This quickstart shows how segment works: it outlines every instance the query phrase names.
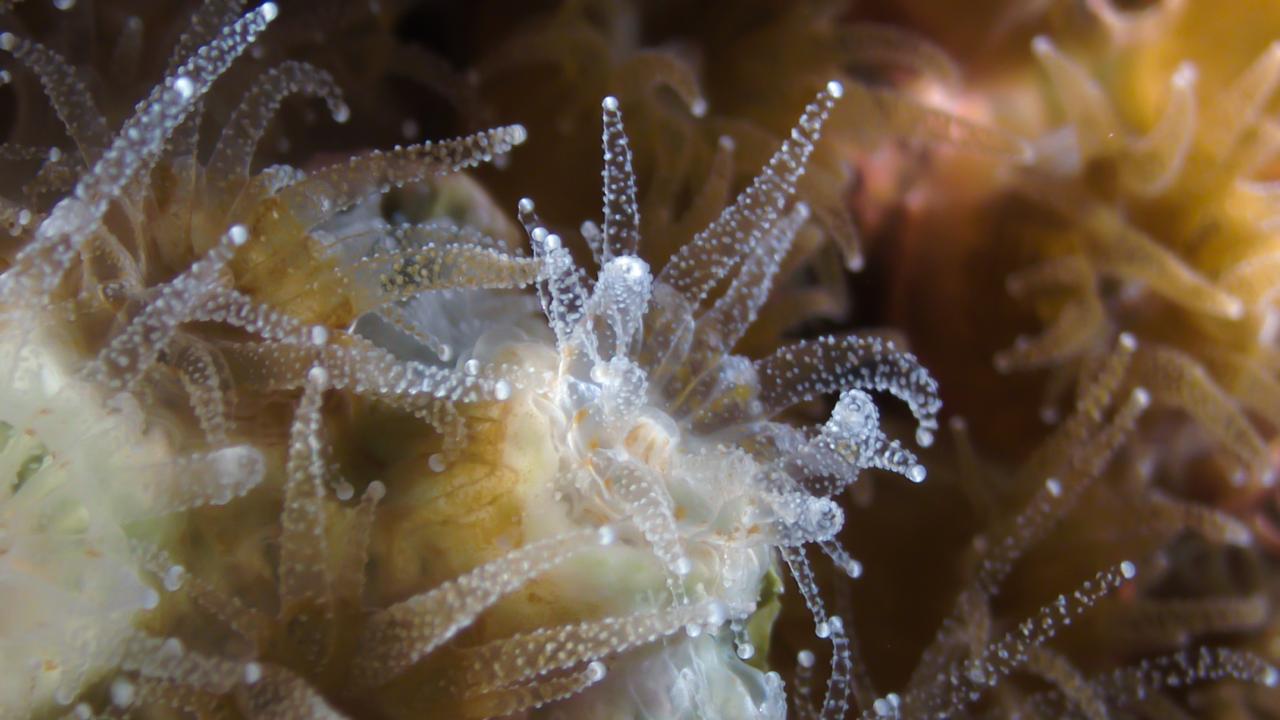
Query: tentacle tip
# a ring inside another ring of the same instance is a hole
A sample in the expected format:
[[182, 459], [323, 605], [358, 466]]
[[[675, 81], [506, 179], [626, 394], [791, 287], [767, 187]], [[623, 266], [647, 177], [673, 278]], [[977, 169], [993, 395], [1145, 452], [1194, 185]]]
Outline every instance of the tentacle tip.
[[329, 378], [329, 372], [322, 367], [318, 366], [314, 366], [307, 372], [307, 379], [310, 384], [317, 388], [323, 388], [327, 385]]
[[836, 80], [831, 80], [826, 85], [826, 93], [835, 99], [839, 99], [843, 97], [844, 93], [844, 84]]
[[260, 6], [258, 10], [261, 16], [265, 21], [270, 22], [277, 18], [279, 13], [279, 6], [274, 2], [267, 2]]
[[1137, 387], [1132, 392], [1132, 399], [1139, 409], [1144, 409], [1150, 406], [1152, 398], [1149, 391], [1143, 387]]
[[916, 441], [919, 446], [926, 448], [931, 446], [935, 440], [934, 428], [923, 424], [916, 429]]
[[1130, 580], [1136, 577], [1137, 570], [1135, 564], [1130, 561], [1126, 560], [1120, 563], [1119, 567], [1121, 574], [1126, 580]]
[[248, 229], [244, 225], [236, 224], [227, 230], [227, 237], [230, 243], [236, 247], [241, 247], [248, 241], [249, 237]]
[[613, 113], [619, 111], [619, 100], [614, 96], [610, 95], [602, 99], [602, 109], [607, 112]]
[[1056, 48], [1047, 35], [1039, 34], [1032, 38], [1031, 47], [1036, 55], [1042, 58], [1053, 53]]
[[919, 484], [924, 482], [927, 476], [927, 470], [922, 464], [915, 464], [907, 471], [907, 478], [913, 483]]
[[708, 111], [708, 103], [706, 99], [699, 96], [690, 103], [690, 111], [693, 116], [697, 118], [701, 118], [705, 117]]

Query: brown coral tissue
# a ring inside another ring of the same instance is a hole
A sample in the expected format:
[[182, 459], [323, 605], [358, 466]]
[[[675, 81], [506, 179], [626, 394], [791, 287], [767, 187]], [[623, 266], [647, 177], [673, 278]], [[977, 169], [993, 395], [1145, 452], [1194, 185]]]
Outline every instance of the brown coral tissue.
[[1280, 718], [1280, 128], [1280, 6], [1272, 0], [528, 0], [0, 0], [0, 720], [406, 720], [422, 718], [892, 719]]

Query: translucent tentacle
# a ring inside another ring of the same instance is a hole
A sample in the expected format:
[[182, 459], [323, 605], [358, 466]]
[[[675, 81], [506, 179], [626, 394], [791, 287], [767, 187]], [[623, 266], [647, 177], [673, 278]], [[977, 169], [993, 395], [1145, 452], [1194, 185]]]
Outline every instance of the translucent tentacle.
[[[678, 418], [698, 413], [720, 395], [734, 387], [734, 382], [748, 366], [744, 361], [733, 362], [727, 355], [757, 317], [759, 310], [768, 297], [774, 277], [798, 230], [808, 217], [808, 206], [800, 203], [781, 221], [744, 262], [727, 289], [696, 321], [692, 348], [666, 384], [666, 391], [673, 399], [669, 413]], [[652, 382], [657, 383], [667, 379], [660, 373], [656, 373]]]
[[1092, 347], [1098, 335], [1105, 328], [1106, 316], [1103, 307], [1094, 294], [1084, 294], [1065, 303], [1059, 310], [1048, 327], [1035, 337], [1019, 336], [1011, 346], [996, 353], [993, 359], [994, 365], [999, 372], [1006, 373], [1016, 370], [1040, 369], [1077, 358]]
[[889, 440], [879, 427], [879, 414], [870, 396], [857, 389], [843, 392], [831, 415], [816, 437], [812, 438], [803, 450], [786, 461], [796, 463], [808, 473], [808, 488], [821, 496], [833, 495], [844, 490], [857, 480], [861, 469], [878, 468], [899, 474], [916, 483], [923, 482], [927, 473], [914, 455], [896, 440]]
[[246, 606], [237, 598], [223, 593], [213, 588], [197, 574], [190, 573], [160, 548], [133, 541], [130, 546], [135, 556], [139, 558], [142, 566], [162, 581], [166, 589], [172, 592], [181, 589], [193, 602], [243, 639], [255, 644], [262, 628], [266, 627], [267, 619], [256, 610]]
[[219, 282], [219, 275], [236, 250], [247, 241], [248, 233], [242, 226], [234, 226], [207, 255], [191, 265], [186, 271], [162, 287], [155, 298], [124, 329], [117, 333], [99, 354], [82, 372], [86, 378], [117, 391], [128, 391], [154, 362], [177, 331], [178, 325], [188, 320], [205, 295]]
[[[259, 670], [245, 670], [246, 680], [243, 695], [246, 701], [246, 714], [255, 720], [350, 720], [346, 714], [336, 709], [306, 681], [285, 667], [266, 663], [253, 665]], [[256, 675], [254, 682], [248, 682], [247, 677]]]
[[413, 361], [401, 362], [388, 352], [354, 336], [345, 336], [343, 344], [328, 344], [276, 342], [227, 344], [219, 348], [231, 363], [247, 372], [246, 384], [265, 390], [284, 390], [302, 387], [307, 368], [318, 364], [328, 372], [328, 386], [335, 389], [348, 389], [362, 396], [383, 399], [395, 405], [412, 409], [418, 401], [437, 399], [454, 403], [505, 400], [521, 377], [522, 368], [490, 368], [475, 374], [427, 365]]
[[603, 267], [604, 243], [603, 233], [599, 226], [593, 221], [588, 220], [583, 222], [580, 228], [580, 233], [587, 245], [592, 255], [593, 260], [598, 267]]
[[1169, 527], [1192, 530], [1211, 542], [1247, 547], [1253, 544], [1253, 534], [1246, 523], [1222, 510], [1204, 503], [1183, 500], [1172, 497], [1154, 488], [1148, 488], [1144, 493], [1145, 503], [1155, 520]]
[[[47, 158], [33, 178], [22, 187], [22, 194], [27, 204], [33, 207], [39, 206], [41, 197], [46, 194], [63, 192], [75, 184], [79, 167], [78, 162], [55, 147], [48, 151]], [[43, 222], [43, 216], [36, 222]]]
[[1103, 89], [1085, 68], [1059, 51], [1048, 37], [1041, 35], [1033, 39], [1032, 48], [1058, 94], [1061, 106], [1067, 117], [1069, 126], [1075, 129], [1082, 154], [1086, 158], [1116, 150], [1123, 137], [1119, 121]]
[[1242, 301], [1212, 282], [1194, 267], [1146, 233], [1133, 225], [1116, 209], [1086, 197], [1062, 185], [1040, 182], [1033, 178], [1028, 182], [1020, 184], [1019, 190], [1080, 223], [1085, 231], [1082, 235], [1087, 253], [1096, 266], [1121, 278], [1143, 282], [1163, 298], [1186, 308], [1218, 317], [1238, 320], [1246, 310]]
[[923, 446], [931, 443], [941, 405], [937, 383], [911, 354], [898, 351], [891, 343], [876, 337], [827, 336], [783, 348], [768, 357], [757, 361], [755, 365], [760, 382], [761, 416], [771, 417], [792, 406], [825, 394], [847, 389], [888, 392], [905, 402], [917, 420], [917, 441]]
[[1094, 576], [1092, 580], [1079, 587], [1070, 597], [1060, 595], [1056, 602], [1040, 610], [1034, 618], [1027, 619], [984, 650], [979, 656], [967, 659], [949, 671], [949, 681], [938, 686], [942, 696], [910, 697], [906, 699], [909, 707], [917, 707], [932, 714], [953, 715], [971, 702], [972, 694], [994, 686], [998, 681], [1026, 662], [1029, 653], [1053, 637], [1061, 626], [1091, 607], [1102, 598], [1136, 575], [1136, 567], [1126, 561]]
[[1031, 547], [1049, 534], [1059, 521], [1075, 504], [1109, 462], [1114, 453], [1131, 433], [1138, 419], [1150, 401], [1145, 390], [1136, 389], [1116, 412], [1110, 423], [1098, 429], [1094, 436], [1074, 445], [1070, 468], [1057, 468], [1057, 475], [1045, 480], [1027, 506], [1010, 521], [995, 528], [988, 534], [988, 551], [983, 558], [973, 585], [985, 596], [990, 597], [1012, 570], [1015, 562]]
[[217, 33], [235, 20], [241, 13], [247, 0], [205, 0], [192, 15], [170, 56], [166, 74], [171, 74], [197, 50], [211, 41]]
[[[342, 93], [328, 72], [307, 63], [295, 61], [285, 61], [255, 80], [253, 87], [225, 125], [206, 167], [205, 175], [221, 185], [223, 194], [238, 191], [247, 180], [253, 154], [260, 139], [285, 98], [290, 95], [299, 93], [324, 99], [334, 120], [344, 122], [351, 112], [342, 100]], [[224, 198], [229, 203], [231, 198]]]
[[788, 568], [815, 623], [815, 631], [818, 637], [825, 638], [829, 636], [829, 625], [827, 612], [811, 567], [802, 547], [787, 546], [780, 548], [780, 553]]
[[[372, 617], [363, 631], [357, 656], [355, 682], [362, 687], [374, 687], [393, 679], [472, 622], [482, 612], [499, 600], [548, 570], [611, 538], [611, 534], [588, 530], [568, 534], [531, 544], [481, 566], [462, 576], [390, 607]], [[531, 675], [484, 686], [481, 690], [495, 688], [525, 680]]]
[[666, 490], [662, 480], [642, 465], [632, 462], [619, 462], [613, 466], [605, 478], [606, 488], [615, 493], [628, 509], [628, 517], [639, 529], [658, 557], [672, 574], [683, 577], [691, 571], [692, 565], [681, 543], [681, 535], [677, 527], [672, 498]]
[[1127, 637], [1164, 648], [1183, 646], [1191, 639], [1211, 635], [1253, 632], [1264, 626], [1272, 605], [1264, 595], [1249, 596], [1205, 597], [1185, 599], [1145, 599], [1126, 609], [1119, 625]]
[[327, 381], [326, 372], [318, 367], [311, 370], [290, 431], [281, 526], [279, 572], [279, 591], [282, 616], [288, 617], [301, 610], [304, 604], [317, 606], [325, 613], [331, 612], [331, 584], [327, 567], [327, 546], [325, 492], [326, 465], [321, 427], [321, 408]]
[[1131, 706], [1158, 690], [1226, 679], [1231, 679], [1272, 688], [1280, 686], [1280, 669], [1265, 659], [1250, 652], [1224, 647], [1203, 647], [1195, 650], [1183, 650], [1157, 658], [1141, 660], [1136, 666], [1119, 669], [1093, 680], [1111, 703], [1118, 706]]
[[1054, 650], [1044, 647], [1037, 647], [1028, 652], [1026, 667], [1031, 672], [1039, 676], [1051, 684], [1082, 713], [1086, 720], [1107, 720], [1110, 716], [1101, 693], [1064, 657]]
[[701, 117], [707, 112], [706, 100], [699, 86], [697, 74], [693, 67], [677, 53], [662, 49], [639, 49], [630, 54], [624, 65], [616, 71], [616, 80], [636, 88], [636, 96], [653, 92], [659, 88], [665, 88], [676, 94], [695, 117]]
[[154, 89], [135, 115], [130, 118], [90, 171], [81, 177], [72, 195], [58, 203], [38, 229], [35, 238], [15, 259], [15, 270], [0, 277], [0, 295], [14, 302], [31, 302], [21, 290], [34, 283], [39, 297], [47, 296], [59, 282], [81, 246], [101, 225], [109, 204], [139, 175], [155, 163], [174, 129], [186, 119], [212, 82], [224, 72], [278, 13], [276, 4], [268, 2], [227, 27], [209, 44]]
[[373, 481], [367, 486], [360, 503], [351, 513], [341, 562], [334, 574], [333, 588], [336, 598], [354, 607], [361, 607], [366, 575], [366, 568], [369, 546], [377, 504], [385, 496], [386, 490], [385, 485], [379, 481]]
[[669, 285], [687, 298], [696, 307], [728, 271], [741, 260], [742, 253], [757, 245], [759, 236], [776, 222], [786, 200], [794, 194], [796, 182], [802, 174], [825, 121], [835, 103], [844, 93], [843, 85], [832, 81], [806, 109], [793, 132], [749, 187], [710, 225], [676, 253], [659, 274], [657, 282]]
[[1049, 439], [1036, 449], [1019, 473], [1033, 483], [1058, 473], [1060, 467], [1078, 454], [1078, 448], [1083, 447], [1103, 423], [1105, 413], [1114, 401], [1127, 375], [1138, 347], [1136, 339], [1130, 333], [1120, 333], [1114, 348], [1091, 377], [1082, 380], [1073, 413]]
[[769, 237], [756, 248], [752, 256], [747, 259], [729, 287], [707, 312], [698, 319], [699, 325], [705, 324], [718, 330], [719, 339], [724, 352], [731, 350], [755, 321], [768, 296], [781, 263], [791, 247], [797, 233], [810, 216], [809, 206], [804, 203], [797, 203], [776, 226]]
[[397, 304], [382, 306], [376, 311], [376, 315], [393, 327], [433, 353], [442, 361], [452, 360], [454, 351], [449, 345], [422, 329], [412, 316]]
[[603, 679], [607, 672], [604, 664], [594, 660], [580, 670], [549, 678], [534, 681], [526, 684], [496, 689], [471, 699], [467, 707], [466, 717], [482, 718], [506, 717], [541, 707], [545, 704], [577, 695]]
[[388, 303], [408, 299], [425, 291], [462, 288], [516, 288], [528, 285], [541, 278], [543, 264], [533, 259], [514, 256], [482, 246], [455, 244], [446, 245], [428, 244], [414, 249], [376, 255], [357, 262], [347, 270], [360, 288], [369, 288], [368, 297], [357, 298], [356, 314], [367, 312]]
[[833, 616], [828, 621], [829, 635], [832, 645], [832, 664], [823, 705], [819, 713], [819, 720], [842, 720], [847, 717], [852, 689], [852, 656], [849, 639], [845, 632], [842, 617]]
[[1135, 369], [1156, 402], [1185, 411], [1237, 462], [1241, 471], [1259, 483], [1266, 484], [1273, 473], [1266, 444], [1233, 400], [1214, 381], [1200, 364], [1182, 352], [1168, 347], [1147, 347], [1135, 357]]
[[372, 151], [343, 163], [319, 170], [284, 188], [280, 193], [281, 202], [291, 209], [293, 217], [302, 228], [311, 228], [347, 209], [369, 196], [431, 176], [449, 174], [490, 161], [494, 156], [504, 154], [525, 140], [527, 131], [520, 125], [510, 125], [439, 143], [429, 142], [387, 151]]
[[1131, 190], [1142, 196], [1156, 196], [1168, 189], [1178, 178], [1185, 164], [1198, 128], [1195, 93], [1196, 73], [1195, 66], [1185, 62], [1173, 73], [1167, 103], [1163, 114], [1155, 127], [1131, 147], [1125, 158], [1121, 172], [1121, 179]]
[[109, 133], [103, 116], [94, 102], [91, 95], [72, 67], [58, 54], [41, 45], [6, 32], [0, 34], [0, 49], [8, 51], [36, 73], [49, 100], [71, 139], [75, 142], [87, 165], [93, 165], [109, 142]]
[[[48, 148], [37, 147], [15, 143], [4, 143], [0, 145], [0, 160], [11, 161], [18, 161], [44, 159], [49, 157], [51, 150]], [[62, 151], [58, 151], [59, 156]]]
[[183, 648], [180, 643], [176, 647], [166, 639], [155, 638], [136, 634], [124, 644], [120, 666], [123, 671], [139, 673], [142, 677], [173, 681], [217, 695], [226, 695], [246, 680], [246, 664], [214, 657]]
[[1225, 93], [1220, 94], [1216, 100], [1207, 110], [1210, 115], [1205, 125], [1207, 144], [1214, 157], [1224, 161], [1236, 148], [1244, 134], [1256, 126], [1280, 85], [1280, 40], [1268, 46], [1263, 52], [1241, 75]]
[[125, 466], [134, 471], [138, 481], [129, 487], [129, 502], [119, 502], [117, 511], [122, 519], [131, 520], [172, 513], [203, 506], [223, 505], [255, 488], [263, 480], [266, 462], [260, 451], [249, 445], [238, 445], [207, 452], [188, 455], [159, 465]]
[[489, 643], [463, 651], [458, 675], [462, 686], [474, 692], [482, 692], [523, 682], [542, 675], [596, 660], [669, 636], [691, 625], [718, 625], [727, 619], [726, 608], [718, 601], [637, 613], [629, 616], [607, 618], [536, 630]]
[[311, 344], [316, 331], [314, 326], [306, 326], [290, 315], [255, 301], [231, 287], [220, 286], [211, 289], [199, 305], [191, 309], [190, 320], [195, 321], [226, 323], [267, 339], [304, 344]]
[[223, 390], [224, 379], [230, 377], [224, 365], [204, 343], [179, 335], [174, 338], [173, 364], [177, 370], [193, 410], [207, 440], [215, 446], [225, 444], [230, 423], [227, 417], [226, 399]]
[[544, 312], [557, 339], [557, 346], [561, 348], [578, 348], [582, 341], [589, 343], [594, 340], [594, 335], [578, 336], [574, 342], [574, 335], [585, 312], [588, 296], [586, 289], [588, 283], [580, 268], [576, 266], [571, 255], [558, 236], [549, 232], [536, 215], [533, 201], [525, 197], [519, 203], [518, 210], [519, 218], [529, 237], [535, 259], [542, 263], [545, 280], [538, 284], [538, 294]]
[[1074, 293], [1058, 310], [1049, 326], [1035, 337], [1019, 336], [1012, 347], [999, 351], [994, 357], [995, 368], [1002, 373], [1020, 369], [1037, 369], [1078, 357], [1096, 343], [1099, 334], [1105, 329], [1107, 321], [1103, 306], [1095, 288], [1096, 273], [1083, 257], [1070, 255], [1042, 262], [1009, 275], [1007, 283], [1010, 294], [1021, 299], [1038, 288], [1066, 288]]
[[604, 153], [603, 182], [604, 216], [602, 261], [606, 263], [616, 256], [637, 254], [639, 243], [639, 205], [637, 199], [635, 175], [632, 166], [632, 153], [628, 143], [617, 98], [607, 96], [603, 102], [603, 128], [602, 141]]

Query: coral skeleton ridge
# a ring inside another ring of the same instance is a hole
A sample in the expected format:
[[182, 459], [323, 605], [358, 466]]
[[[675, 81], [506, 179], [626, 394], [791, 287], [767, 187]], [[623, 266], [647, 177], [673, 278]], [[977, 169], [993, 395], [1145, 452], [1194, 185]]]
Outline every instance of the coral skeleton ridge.
[[[1107, 718], [1189, 682], [1229, 679], [1275, 688], [1280, 672], [1260, 656], [1225, 646], [1181, 650], [1089, 677], [1047, 642], [1105, 596], [1142, 581], [1146, 558], [1119, 559], [1020, 623], [1007, 623], [993, 602], [1023, 556], [1050, 534], [1117, 456], [1159, 388], [1133, 369], [1149, 355], [1132, 334], [1096, 339], [1072, 413], [1023, 469], [1037, 489], [1020, 509], [983, 527], [952, 610], [904, 688], [881, 695], [873, 686], [851, 620], [827, 609], [823, 578], [859, 579], [865, 568], [839, 540], [847, 518], [839, 499], [877, 470], [919, 484], [928, 473], [876, 396], [891, 396], [915, 421], [914, 445], [930, 447], [939, 431], [940, 388], [918, 359], [880, 336], [828, 334], [790, 343], [756, 359], [734, 352], [760, 313], [813, 211], [799, 187], [829, 117], [841, 99], [872, 107], [878, 90], [831, 81], [820, 89], [753, 180], [656, 270], [647, 257], [633, 155], [618, 97], [602, 99], [603, 215], [580, 226], [594, 272], [537, 212], [537, 187], [513, 209], [529, 248], [465, 222], [385, 218], [380, 202], [399, 189], [447, 183], [466, 170], [502, 159], [527, 140], [525, 127], [512, 124], [445, 141], [368, 151], [324, 167], [254, 166], [273, 116], [295, 95], [322, 102], [336, 124], [353, 116], [332, 73], [291, 59], [264, 70], [215, 133], [203, 127], [215, 85], [283, 12], [270, 1], [245, 12], [239, 0], [209, 0], [181, 36], [162, 81], [113, 129], [75, 68], [52, 50], [16, 32], [0, 32], [0, 50], [40, 84], [71, 143], [60, 148], [0, 145], [0, 160], [39, 165], [17, 198], [0, 199], [0, 220], [12, 238], [0, 279], [0, 597], [0, 717], [388, 718], [447, 717], [926, 718], [995, 714], [989, 691], [1015, 672], [1036, 677], [1038, 690], [1002, 693], [999, 701], [1029, 716]], [[787, 575], [823, 646], [800, 651], [793, 668], [771, 669], [769, 647]], [[1175, 183], [1184, 147], [1160, 138], [1138, 142], [1123, 175], [1140, 193], [1158, 193]], [[1169, 293], [1222, 316], [1241, 315], [1240, 297], [1186, 275]], [[1244, 546], [1250, 532], [1228, 515], [1202, 509], [1182, 526]], [[933, 124], [1021, 155], [1027, 145], [937, 112]], [[890, 29], [862, 29], [871, 56], [911, 44]], [[1042, 41], [1036, 48], [1056, 84], [1070, 82], [1074, 69]], [[1029, 365], [1050, 337], [1013, 351], [1009, 365]], [[716, 150], [726, 188], [735, 145], [726, 139]], [[1080, 104], [1079, 128], [1102, 122], [1102, 108]], [[1176, 514], [1183, 507], [1143, 488], [1143, 501]], [[941, 50], [917, 62], [955, 74]], [[1178, 111], [1155, 132], [1183, 137]], [[805, 423], [803, 413], [832, 399], [825, 419]], [[454, 186], [486, 202], [476, 184]]]

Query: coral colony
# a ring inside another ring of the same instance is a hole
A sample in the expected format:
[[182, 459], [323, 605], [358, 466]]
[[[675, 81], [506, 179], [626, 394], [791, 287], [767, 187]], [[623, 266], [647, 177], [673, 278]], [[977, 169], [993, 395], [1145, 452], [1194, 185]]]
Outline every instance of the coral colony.
[[[758, 358], [735, 354], [812, 212], [796, 190], [829, 116], [851, 87], [827, 81], [749, 185], [657, 269], [646, 260], [634, 160], [618, 98], [602, 98], [603, 214], [569, 242], [538, 217], [536, 187], [512, 209], [527, 236], [527, 251], [462, 222], [388, 220], [378, 204], [389, 193], [504, 158], [528, 139], [522, 125], [361, 154], [310, 170], [279, 164], [250, 172], [271, 119], [290, 95], [320, 98], [337, 124], [352, 118], [334, 77], [313, 64], [287, 59], [264, 72], [214, 133], [201, 124], [210, 89], [283, 11], [270, 1], [243, 13], [238, 2], [211, 0], [190, 20], [163, 78], [118, 128], [110, 128], [78, 72], [57, 53], [14, 30], [0, 34], [0, 50], [39, 83], [71, 142], [65, 147], [0, 146], [4, 158], [39, 164], [18, 197], [0, 200], [0, 218], [18, 243], [0, 280], [0, 455], [5, 467], [0, 499], [0, 717], [196, 717], [263, 718], [558, 717], [767, 718], [1129, 717], [1182, 686], [1226, 680], [1274, 688], [1280, 674], [1262, 655], [1227, 645], [1183, 648], [1089, 676], [1048, 641], [1106, 596], [1140, 581], [1141, 557], [1112, 562], [1023, 621], [1006, 622], [993, 603], [1021, 557], [1044, 541], [1110, 465], [1153, 398], [1132, 376], [1144, 344], [1128, 333], [1092, 339], [1073, 410], [1023, 468], [1036, 491], [975, 540], [967, 582], [906, 685], [876, 692], [849, 618], [828, 610], [825, 584], [861, 578], [864, 567], [837, 538], [847, 521], [839, 499], [875, 469], [921, 484], [927, 469], [880, 415], [885, 404], [912, 415], [917, 446], [933, 445], [942, 407], [937, 383], [917, 359], [880, 336], [827, 335], [789, 342]], [[1160, 192], [1174, 180], [1181, 146], [1155, 143], [1124, 175], [1140, 193]], [[812, 616], [812, 636], [790, 662], [768, 653], [780, 602], [802, 604]], [[1245, 546], [1250, 530], [1224, 513], [1182, 505], [1188, 527]], [[1152, 286], [1210, 313], [1240, 312], [1190, 275], [1177, 287]], [[1035, 46], [1057, 84], [1070, 87], [1075, 69], [1044, 40]], [[1042, 338], [1001, 358], [1025, 366], [1048, 340]], [[991, 699], [1016, 674], [1038, 679]], [[1111, 135], [1089, 124], [1093, 144]]]

